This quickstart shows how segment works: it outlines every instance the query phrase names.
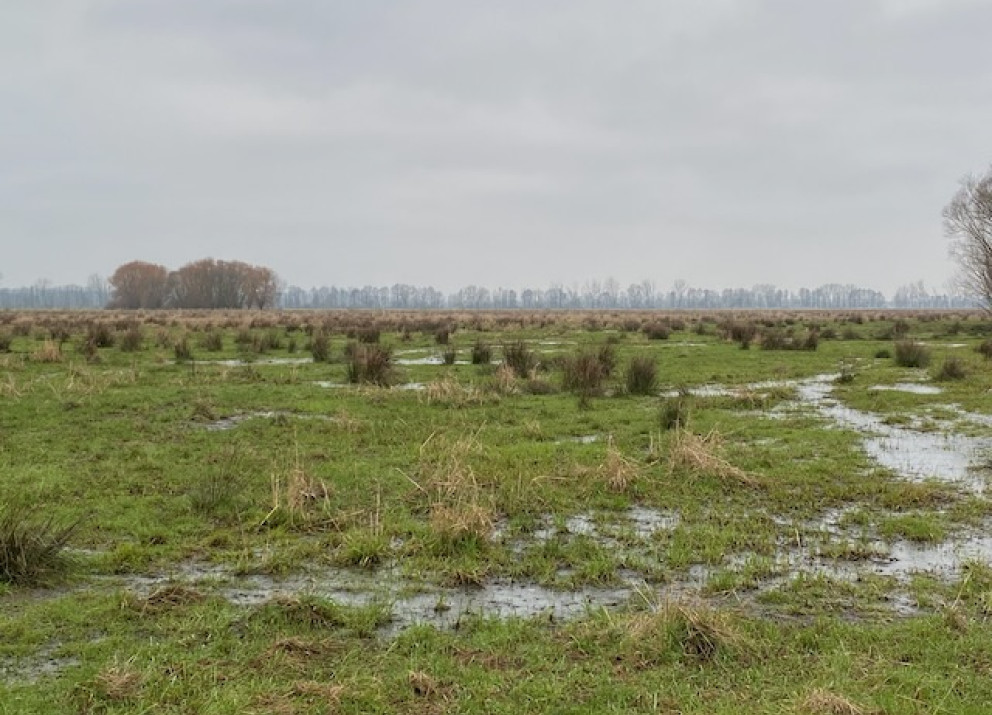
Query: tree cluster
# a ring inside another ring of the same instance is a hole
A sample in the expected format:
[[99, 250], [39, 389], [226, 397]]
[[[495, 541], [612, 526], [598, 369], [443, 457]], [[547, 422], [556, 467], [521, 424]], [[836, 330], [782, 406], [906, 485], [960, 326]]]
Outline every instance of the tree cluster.
[[208, 258], [189, 263], [171, 273], [165, 266], [139, 261], [133, 261], [119, 266], [108, 281], [112, 289], [112, 295], [108, 307], [130, 309], [186, 308], [191, 309], [216, 309], [265, 308], [273, 306], [276, 300], [278, 281], [276, 274], [269, 268], [251, 265], [243, 262], [216, 260]]

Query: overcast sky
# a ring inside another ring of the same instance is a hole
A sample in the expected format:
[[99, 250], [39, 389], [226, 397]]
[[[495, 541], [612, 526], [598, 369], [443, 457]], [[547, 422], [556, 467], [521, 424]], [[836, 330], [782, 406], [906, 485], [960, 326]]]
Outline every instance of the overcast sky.
[[447, 290], [471, 283], [518, 288], [613, 277], [624, 284], [648, 278], [665, 288], [678, 278], [698, 287], [856, 283], [887, 291], [919, 278], [940, 289], [953, 273], [939, 215], [964, 174], [986, 170], [992, 158], [992, 3], [987, 0], [487, 0], [4, 0], [0, 16], [0, 286], [76, 282], [135, 258], [177, 266], [201, 257], [236, 259], [272, 266], [286, 281], [297, 285], [432, 284]]

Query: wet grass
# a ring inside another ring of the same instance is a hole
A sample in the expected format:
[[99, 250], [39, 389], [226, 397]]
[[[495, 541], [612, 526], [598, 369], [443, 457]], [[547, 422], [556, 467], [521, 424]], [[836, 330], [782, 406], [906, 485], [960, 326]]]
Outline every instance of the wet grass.
[[[984, 530], [992, 511], [984, 493], [939, 478], [908, 482], [866, 454], [863, 436], [803, 404], [794, 381], [855, 366], [850, 382], [832, 384], [831, 400], [917, 428], [992, 438], [992, 426], [963, 421], [961, 411], [988, 416], [991, 379], [974, 319], [917, 317], [896, 321], [781, 315], [766, 329], [820, 336], [816, 350], [740, 350], [758, 318], [743, 317], [723, 330], [699, 317], [664, 324], [667, 340], [635, 321], [473, 320], [348, 327], [343, 317], [258, 315], [141, 324], [141, 343], [93, 341], [93, 362], [72, 347], [90, 328], [69, 323], [65, 349], [52, 339], [44, 314], [12, 316], [9, 349], [0, 356], [0, 504], [16, 499], [44, 506], [42, 525], [82, 522], [59, 542], [72, 548], [74, 565], [44, 591], [47, 579], [6, 579], [0, 590], [0, 712], [501, 712], [833, 712], [980, 712], [990, 698], [987, 651], [992, 578], [983, 560], [941, 574], [877, 573], [891, 545], [942, 546]], [[538, 585], [563, 594], [617, 590], [618, 605], [508, 620], [458, 612], [458, 597], [499, 595], [499, 584]], [[951, 356], [966, 362], [964, 375], [927, 394], [871, 388], [929, 381], [927, 373], [874, 355], [895, 345], [876, 336], [890, 331], [927, 346], [938, 365]], [[345, 567], [388, 585], [398, 577], [423, 586], [355, 602], [322, 591], [320, 575]], [[374, 355], [433, 355], [443, 326], [473, 352], [471, 364], [400, 364]], [[239, 342], [264, 349], [264, 358], [241, 365]], [[427, 625], [411, 626], [405, 610], [423, 600]], [[307, 342], [316, 360], [281, 363]], [[184, 339], [197, 360], [173, 351]], [[230, 596], [253, 588], [257, 603]], [[354, 379], [374, 373], [382, 362], [387, 378]], [[632, 390], [630, 364], [644, 367]], [[513, 371], [489, 363], [505, 356]], [[595, 399], [582, 402], [558, 385]], [[647, 528], [629, 514], [647, 514]]]

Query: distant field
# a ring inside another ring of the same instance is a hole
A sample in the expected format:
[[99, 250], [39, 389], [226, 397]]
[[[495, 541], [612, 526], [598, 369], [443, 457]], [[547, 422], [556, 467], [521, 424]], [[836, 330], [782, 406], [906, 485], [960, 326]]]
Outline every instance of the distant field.
[[105, 312], [0, 312], [0, 713], [503, 713], [986, 713], [992, 700], [992, 501], [992, 324], [978, 312], [295, 312]]

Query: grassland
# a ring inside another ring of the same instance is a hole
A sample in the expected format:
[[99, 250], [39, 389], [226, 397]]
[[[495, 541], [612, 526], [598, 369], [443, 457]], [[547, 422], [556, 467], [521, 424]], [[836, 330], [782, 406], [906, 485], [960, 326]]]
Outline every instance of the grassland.
[[979, 349], [992, 331], [979, 314], [799, 313], [100, 313], [0, 313], [0, 713], [366, 713], [371, 712], [984, 713], [992, 699], [992, 542], [986, 481], [992, 471], [992, 365]]

